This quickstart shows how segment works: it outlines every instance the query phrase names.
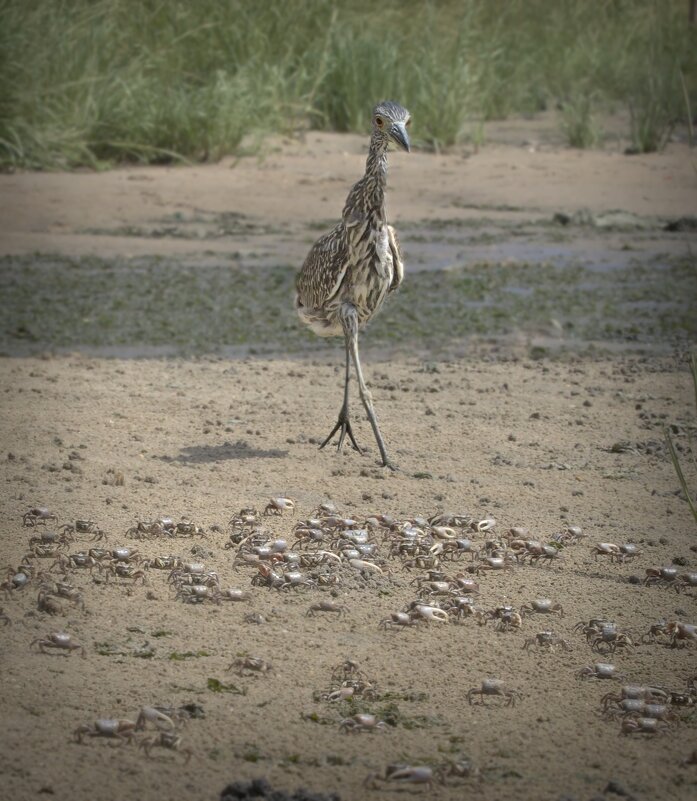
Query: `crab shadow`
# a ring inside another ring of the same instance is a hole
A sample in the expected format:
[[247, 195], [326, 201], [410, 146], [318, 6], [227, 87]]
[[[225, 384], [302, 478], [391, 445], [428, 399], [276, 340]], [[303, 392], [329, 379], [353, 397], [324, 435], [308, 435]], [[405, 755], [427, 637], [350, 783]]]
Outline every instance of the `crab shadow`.
[[288, 451], [277, 449], [262, 449], [253, 447], [243, 440], [239, 440], [233, 443], [227, 442], [216, 445], [195, 445], [182, 448], [179, 455], [175, 457], [167, 456], [160, 457], [163, 461], [187, 464], [195, 464], [214, 463], [231, 460], [266, 458], [284, 458], [288, 455]]

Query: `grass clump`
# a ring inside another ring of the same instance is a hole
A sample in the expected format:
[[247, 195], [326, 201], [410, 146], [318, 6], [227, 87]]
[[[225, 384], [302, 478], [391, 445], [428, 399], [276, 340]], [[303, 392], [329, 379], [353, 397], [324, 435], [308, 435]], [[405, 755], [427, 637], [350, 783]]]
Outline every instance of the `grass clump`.
[[562, 126], [570, 143], [587, 148], [599, 140], [593, 116], [609, 103], [630, 109], [632, 148], [643, 151], [662, 147], [676, 121], [685, 120], [697, 87], [697, 31], [687, 23], [683, 0], [635, 0], [631, 2], [590, 2], [534, 0], [450, 0], [425, 4], [414, 0], [352, 1], [338, 4], [331, 0], [235, 1], [80, 0], [50, 3], [7, 0], [0, 5], [0, 165], [48, 169], [87, 165], [94, 168], [120, 161], [158, 162], [214, 160], [243, 148], [243, 139], [308, 126], [341, 131], [365, 131], [373, 102], [389, 96], [404, 102], [414, 114], [414, 138], [431, 147], [445, 147], [466, 139], [471, 130], [483, 141], [482, 122], [559, 106]]

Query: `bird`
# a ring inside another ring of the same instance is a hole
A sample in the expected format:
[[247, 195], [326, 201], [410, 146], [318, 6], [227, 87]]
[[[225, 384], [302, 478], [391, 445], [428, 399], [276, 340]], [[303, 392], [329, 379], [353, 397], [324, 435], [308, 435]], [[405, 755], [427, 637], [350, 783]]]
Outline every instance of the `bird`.
[[385, 202], [388, 150], [411, 151], [408, 128], [412, 117], [407, 109], [393, 101], [381, 101], [373, 109], [371, 119], [371, 135], [364, 176], [351, 187], [343, 209], [341, 220], [333, 229], [318, 239], [311, 248], [296, 278], [295, 307], [301, 321], [316, 334], [324, 337], [343, 336], [345, 347], [345, 376], [343, 401], [336, 424], [321, 445], [321, 450], [339, 433], [337, 448], [341, 452], [346, 436], [356, 451], [363, 453], [354, 436], [349, 416], [349, 384], [352, 361], [355, 368], [360, 396], [376, 440], [383, 466], [395, 470], [396, 466], [389, 458], [378, 424], [371, 396], [364, 379], [359, 356], [358, 334], [381, 308], [387, 296], [399, 288], [404, 276], [404, 264], [396, 231], [387, 221]]

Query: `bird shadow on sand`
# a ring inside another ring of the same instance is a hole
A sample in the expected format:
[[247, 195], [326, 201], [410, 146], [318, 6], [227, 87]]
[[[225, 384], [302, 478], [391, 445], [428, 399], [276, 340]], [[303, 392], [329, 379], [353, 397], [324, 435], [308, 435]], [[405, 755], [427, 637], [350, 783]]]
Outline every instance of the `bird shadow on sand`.
[[229, 460], [264, 458], [283, 458], [288, 455], [288, 451], [277, 449], [264, 449], [254, 448], [244, 441], [239, 440], [233, 443], [227, 442], [216, 445], [195, 445], [182, 448], [179, 455], [175, 457], [167, 456], [160, 457], [163, 461], [190, 464], [214, 463]]

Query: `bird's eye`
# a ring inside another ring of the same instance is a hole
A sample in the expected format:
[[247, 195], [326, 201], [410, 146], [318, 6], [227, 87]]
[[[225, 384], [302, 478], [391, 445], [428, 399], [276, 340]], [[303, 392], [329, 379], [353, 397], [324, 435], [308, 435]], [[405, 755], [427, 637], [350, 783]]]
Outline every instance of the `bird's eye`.
[[384, 120], [380, 117], [376, 117], [375, 121], [378, 127], [381, 128], [382, 128], [384, 124]]

